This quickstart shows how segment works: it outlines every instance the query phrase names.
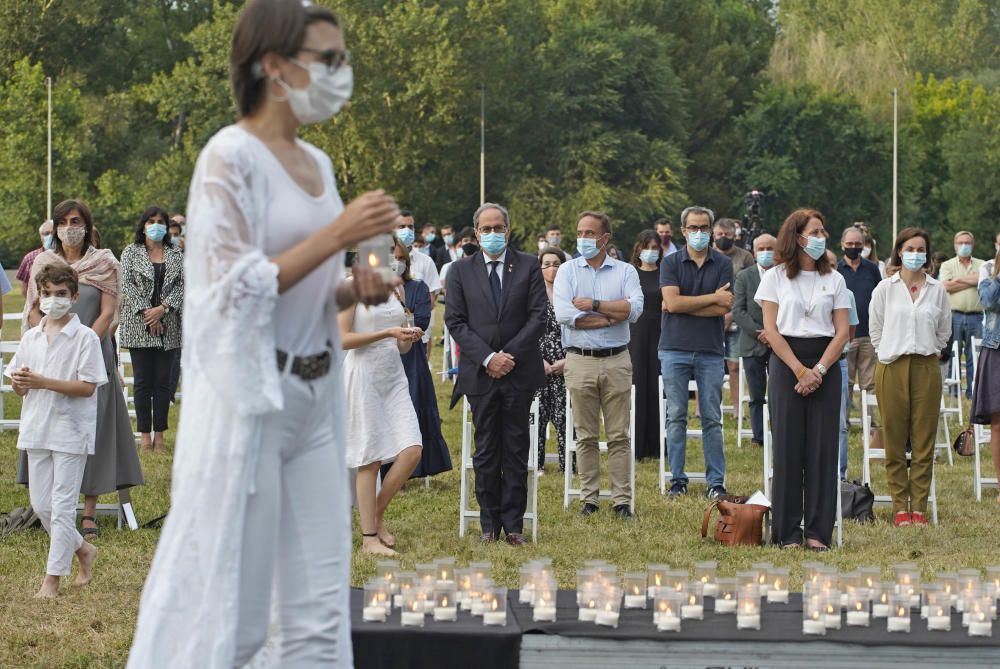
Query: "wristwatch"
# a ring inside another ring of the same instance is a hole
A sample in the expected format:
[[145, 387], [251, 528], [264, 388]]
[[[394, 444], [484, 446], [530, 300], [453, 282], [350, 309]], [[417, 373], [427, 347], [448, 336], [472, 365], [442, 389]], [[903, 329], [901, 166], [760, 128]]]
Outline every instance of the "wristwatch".
[[828, 370], [822, 363], [817, 363], [816, 366], [822, 377], [826, 375]]
[[163, 303], [165, 304], [161, 304], [164, 310], [164, 314], [166, 315], [170, 313], [171, 309], [170, 305]]
[[600, 300], [595, 299], [593, 300], [592, 301], [592, 311], [595, 312], [599, 312], [600, 304]]

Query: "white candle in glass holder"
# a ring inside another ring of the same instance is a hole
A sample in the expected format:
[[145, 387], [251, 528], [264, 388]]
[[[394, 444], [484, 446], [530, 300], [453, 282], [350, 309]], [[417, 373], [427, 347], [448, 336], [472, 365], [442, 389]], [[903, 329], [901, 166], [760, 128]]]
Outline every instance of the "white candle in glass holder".
[[386, 621], [386, 612], [384, 606], [377, 606], [365, 606], [363, 609], [363, 621], [368, 622], [378, 622], [382, 623]]
[[870, 624], [869, 606], [870, 608], [869, 590], [866, 586], [860, 585], [856, 581], [847, 585], [847, 593], [846, 621], [848, 626], [857, 626], [868, 627]]
[[773, 568], [768, 571], [768, 580], [767, 603], [788, 603], [789, 595], [788, 587], [789, 575], [789, 570], [786, 568]]
[[714, 599], [714, 612], [720, 614], [731, 614], [736, 612], [737, 608], [738, 592], [737, 579], [732, 577], [720, 577], [716, 579], [718, 591]]
[[656, 588], [662, 587], [666, 585], [666, 574], [671, 569], [669, 565], [663, 564], [651, 564], [647, 566], [647, 596], [653, 599], [656, 595]]
[[806, 580], [803, 584], [803, 634], [810, 635], [826, 635], [825, 615], [826, 595], [817, 582]]
[[654, 623], [659, 631], [673, 631], [678, 633], [681, 629], [680, 608], [683, 602], [684, 594], [665, 588], [659, 588], [654, 599]]
[[703, 585], [699, 582], [695, 581], [690, 583], [688, 588], [684, 594], [684, 603], [681, 608], [681, 618], [702, 620], [704, 617], [703, 594]]
[[911, 628], [910, 621], [910, 594], [906, 591], [894, 593], [889, 599], [890, 614], [887, 620], [887, 630], [890, 632], [900, 632], [909, 633]]
[[483, 620], [483, 624], [487, 626], [506, 626], [506, 621], [507, 589], [491, 587], [485, 590], [482, 600], [484, 605]]
[[553, 579], [547, 578], [537, 585], [534, 595], [533, 616], [533, 621], [540, 622], [555, 622], [557, 617], [556, 606], [556, 585]]
[[751, 583], [746, 583], [740, 586], [739, 601], [739, 608], [736, 614], [736, 629], [749, 629], [760, 630], [760, 597], [757, 593], [757, 588]]
[[951, 595], [942, 588], [940, 588], [935, 591], [928, 593], [927, 616], [927, 629], [930, 631], [950, 631], [951, 627]]
[[647, 576], [646, 572], [634, 571], [636, 572], [626, 572], [624, 576], [624, 608], [629, 609], [645, 609], [647, 597]]
[[694, 566], [694, 579], [702, 584], [704, 597], [716, 597], [718, 590], [716, 581], [718, 564], [716, 560], [696, 562]]
[[595, 620], [595, 624], [617, 628], [619, 621], [623, 593], [621, 589], [615, 586], [611, 586], [604, 589], [600, 594], [598, 598], [598, 605]]

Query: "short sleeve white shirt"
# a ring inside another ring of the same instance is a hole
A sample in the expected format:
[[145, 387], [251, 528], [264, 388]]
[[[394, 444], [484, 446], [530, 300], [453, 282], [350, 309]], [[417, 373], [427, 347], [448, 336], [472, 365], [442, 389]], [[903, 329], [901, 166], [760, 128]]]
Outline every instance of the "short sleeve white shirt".
[[[41, 449], [74, 454], [94, 454], [98, 404], [97, 391], [89, 397], [72, 397], [47, 390], [29, 390], [23, 399], [17, 447], [21, 449]], [[16, 352], [3, 373], [8, 376], [25, 367], [45, 377], [67, 381], [86, 381], [100, 386], [106, 384], [108, 380], [99, 338], [92, 329], [83, 325], [75, 314], [50, 343], [43, 329], [48, 318], [43, 318], [39, 324], [25, 333]]]
[[777, 327], [782, 336], [803, 338], [832, 337], [835, 333], [833, 310], [850, 308], [850, 299], [843, 276], [837, 270], [822, 274], [815, 271], [800, 271], [793, 281], [789, 279], [782, 264], [765, 273], [754, 298], [757, 303], [770, 302], [778, 304]]
[[431, 295], [431, 317], [429, 325], [422, 338], [424, 345], [429, 342], [434, 320], [434, 296], [441, 291], [441, 280], [435, 263], [429, 256], [411, 249], [410, 258], [410, 271], [411, 277], [422, 281], [427, 285]]

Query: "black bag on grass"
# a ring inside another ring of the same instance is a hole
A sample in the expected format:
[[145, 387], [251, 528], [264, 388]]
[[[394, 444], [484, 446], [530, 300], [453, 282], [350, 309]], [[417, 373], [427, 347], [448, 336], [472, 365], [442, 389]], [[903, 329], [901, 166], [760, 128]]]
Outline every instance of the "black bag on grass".
[[847, 519], [853, 519], [859, 522], [874, 522], [873, 506], [875, 499], [874, 494], [867, 483], [862, 484], [857, 480], [852, 481], [840, 481], [841, 506], [842, 518]]

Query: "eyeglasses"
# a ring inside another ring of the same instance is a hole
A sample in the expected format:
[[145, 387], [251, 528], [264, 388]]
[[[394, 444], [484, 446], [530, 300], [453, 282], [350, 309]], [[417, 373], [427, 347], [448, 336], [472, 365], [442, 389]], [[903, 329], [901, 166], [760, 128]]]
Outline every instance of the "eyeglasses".
[[544, 262], [541, 264], [541, 268], [543, 269], [555, 267], [559, 267], [562, 263], [558, 261], [552, 261], [550, 262]]
[[55, 227], [65, 224], [71, 227], [82, 227], [86, 225], [83, 219], [79, 217], [74, 217], [69, 219], [62, 219], [55, 222]]
[[690, 232], [697, 232], [708, 233], [711, 229], [711, 225], [705, 225], [701, 226], [686, 226], [686, 230]]
[[322, 62], [327, 68], [330, 73], [331, 73], [344, 66], [350, 65], [351, 61], [351, 54], [349, 50], [339, 50], [335, 49], [321, 50], [303, 47], [299, 51], [314, 54], [318, 56], [318, 62]]
[[478, 228], [479, 232], [483, 234], [498, 233], [502, 234], [506, 232], [506, 225], [502, 224], [500, 224], [493, 226], [481, 226]]

